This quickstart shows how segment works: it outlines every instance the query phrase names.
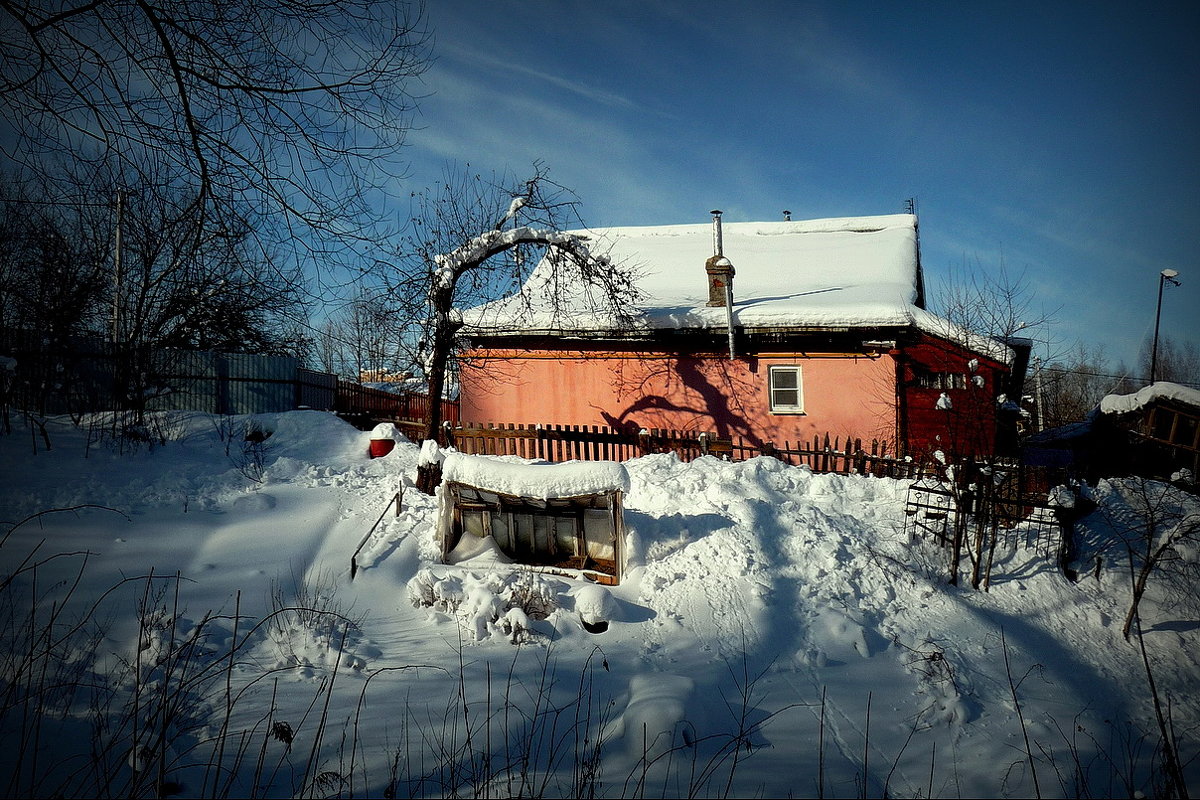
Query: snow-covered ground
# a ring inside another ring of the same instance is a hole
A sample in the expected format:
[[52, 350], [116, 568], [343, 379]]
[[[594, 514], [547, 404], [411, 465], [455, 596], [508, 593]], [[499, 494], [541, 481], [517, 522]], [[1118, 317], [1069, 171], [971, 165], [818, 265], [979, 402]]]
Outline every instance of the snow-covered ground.
[[[433, 534], [438, 501], [407, 489], [399, 517], [387, 505], [415, 468], [419, 448], [403, 441], [385, 458], [367, 458], [369, 435], [319, 411], [255, 417], [269, 437], [258, 447], [242, 442], [248, 420], [179, 413], [161, 419], [169, 442], [121, 454], [60, 419], [50, 422], [51, 451], [19, 424], [0, 440], [0, 514], [5, 530], [34, 513], [1, 542], [2, 632], [1, 778], [11, 794], [124, 795], [181, 790], [185, 795], [440, 795], [1035, 796], [1161, 794], [1157, 724], [1140, 649], [1120, 635], [1131, 592], [1127, 550], [1111, 545], [1113, 524], [1138, 518], [1105, 484], [1093, 492], [1103, 508], [1081, 524], [1080, 579], [1072, 583], [1046, 558], [1023, 548], [998, 553], [990, 592], [945, 584], [946, 553], [905, 536], [905, 481], [814, 474], [764, 457], [741, 463], [657, 455], [627, 462], [631, 568], [624, 583], [612, 588], [495, 565], [494, 559], [443, 566]], [[1153, 577], [1142, 610], [1146, 652], [1193, 791], [1200, 783], [1200, 632], [1194, 583], [1181, 588]], [[353, 581], [350, 557], [381, 514], [383, 520], [359, 553]], [[609, 622], [602, 634], [585, 632], [580, 620]], [[1195, 496], [1182, 498], [1187, 513], [1200, 512]]]

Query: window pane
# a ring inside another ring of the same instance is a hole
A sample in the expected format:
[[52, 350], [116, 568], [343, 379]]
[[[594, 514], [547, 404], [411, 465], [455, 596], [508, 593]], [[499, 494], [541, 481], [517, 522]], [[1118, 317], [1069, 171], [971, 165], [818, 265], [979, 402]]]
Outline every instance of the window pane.
[[536, 515], [532, 517], [534, 533], [534, 549], [537, 554], [544, 555], [550, 555], [553, 551], [553, 536], [551, 528], [553, 520], [550, 516]]
[[514, 548], [518, 553], [531, 553], [535, 550], [532, 517], [527, 514], [513, 514], [512, 518], [515, 529], [513, 538], [515, 539]]
[[511, 554], [514, 550], [514, 544], [511, 537], [510, 528], [510, 523], [512, 515], [508, 513], [493, 513], [491, 520], [491, 525], [492, 535], [501, 549], [505, 552]]
[[1196, 434], [1199, 420], [1193, 417], [1190, 417], [1180, 414], [1176, 427], [1173, 442], [1191, 447], [1196, 446]]
[[586, 552], [588, 556], [595, 559], [611, 561], [615, 559], [615, 537], [611, 514], [602, 510], [588, 510], [585, 514], [584, 521]]
[[769, 368], [769, 396], [771, 410], [777, 412], [802, 412], [803, 401], [801, 386], [801, 375], [799, 367], [778, 366]]
[[559, 556], [564, 557], [571, 557], [577, 555], [576, 550], [577, 543], [575, 518], [562, 516], [555, 518], [556, 549]]
[[1174, 422], [1175, 415], [1172, 411], [1162, 408], [1154, 408], [1153, 429], [1153, 437], [1165, 441], [1169, 441], [1172, 427]]
[[477, 537], [484, 537], [484, 531], [483, 514], [488, 512], [474, 511], [464, 511], [462, 517], [464, 532]]

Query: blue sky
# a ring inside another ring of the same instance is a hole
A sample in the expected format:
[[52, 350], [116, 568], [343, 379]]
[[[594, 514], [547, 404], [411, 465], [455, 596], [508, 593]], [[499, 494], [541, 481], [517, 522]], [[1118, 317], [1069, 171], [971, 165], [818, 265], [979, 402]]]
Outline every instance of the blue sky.
[[435, 2], [428, 9], [437, 59], [417, 90], [425, 94], [407, 152], [414, 190], [437, 179], [448, 162], [469, 162], [476, 170], [527, 173], [536, 160], [580, 196], [584, 221], [593, 226], [705, 222], [709, 208], [722, 208], [728, 221], [779, 219], [786, 207], [796, 219], [901, 212], [906, 198], [917, 198], [929, 288], [966, 264], [1025, 276], [1043, 309], [1054, 314], [1058, 344], [1102, 343], [1109, 358], [1133, 364], [1140, 346], [1152, 333], [1160, 269], [1178, 269], [1183, 287], [1168, 286], [1162, 313], [1162, 335], [1200, 341], [1200, 3], [1111, 4], [855, 3], [578, 2], [571, 0]]

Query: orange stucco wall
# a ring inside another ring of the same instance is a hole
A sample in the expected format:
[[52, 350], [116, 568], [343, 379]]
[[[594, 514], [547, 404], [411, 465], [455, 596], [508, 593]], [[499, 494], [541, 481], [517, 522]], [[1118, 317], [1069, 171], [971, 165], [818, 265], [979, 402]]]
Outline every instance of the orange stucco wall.
[[[604, 352], [566, 353], [552, 351], [474, 352], [467, 359], [461, 375], [461, 419], [470, 422], [628, 426], [712, 431], [723, 437], [740, 436], [756, 444], [809, 441], [818, 434], [884, 440], [894, 452], [896, 432], [896, 365], [892, 356], [807, 356], [789, 353], [748, 357], [732, 361], [720, 355], [681, 355]], [[801, 367], [804, 413], [772, 414], [768, 394], [768, 370], [771, 365], [795, 365]]]

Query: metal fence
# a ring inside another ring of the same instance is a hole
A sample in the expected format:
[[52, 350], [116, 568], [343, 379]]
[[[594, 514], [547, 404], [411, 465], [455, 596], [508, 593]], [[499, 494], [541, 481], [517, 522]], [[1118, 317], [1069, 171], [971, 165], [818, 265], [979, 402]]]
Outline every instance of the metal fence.
[[921, 539], [935, 543], [949, 552], [948, 573], [952, 583], [957, 582], [961, 574], [969, 578], [974, 587], [987, 589], [991, 582], [997, 549], [1004, 553], [1020, 548], [1032, 550], [1044, 557], [1055, 559], [1065, 574], [1072, 575], [1069, 564], [1073, 548], [1070, 511], [1055, 506], [1049, 499], [1047, 488], [1058, 476], [1051, 470], [1030, 467], [1021, 463], [997, 461], [991, 464], [963, 463], [951, 475], [926, 475], [913, 482], [908, 490], [905, 507], [905, 533], [914, 540]]
[[[429, 405], [425, 396], [409, 392], [394, 394], [339, 380], [336, 375], [307, 369], [293, 356], [225, 353], [136, 347], [89, 337], [58, 338], [34, 332], [0, 329], [0, 354], [16, 359], [15, 370], [0, 375], [6, 405], [41, 414], [72, 414], [138, 408], [145, 410], [190, 410], [221, 414], [271, 413], [304, 408], [359, 415], [366, 421], [396, 417], [419, 420]], [[457, 422], [457, 403], [445, 403], [443, 417]]]

